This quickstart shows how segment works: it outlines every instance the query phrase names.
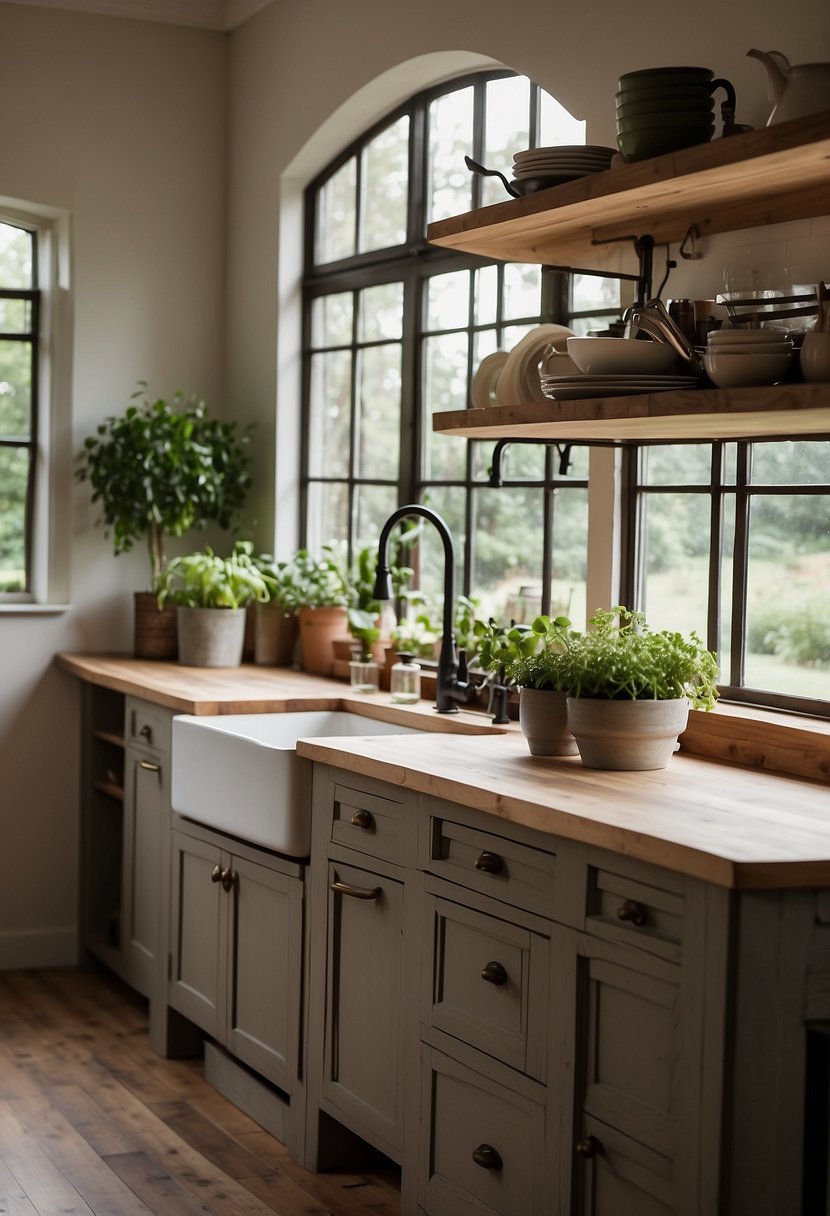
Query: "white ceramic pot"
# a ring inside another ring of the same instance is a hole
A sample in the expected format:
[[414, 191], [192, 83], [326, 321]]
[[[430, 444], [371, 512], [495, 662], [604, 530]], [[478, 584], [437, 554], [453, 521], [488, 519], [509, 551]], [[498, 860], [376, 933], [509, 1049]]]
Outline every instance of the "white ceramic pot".
[[214, 608], [192, 608], [178, 607], [177, 613], [178, 651], [180, 663], [188, 666], [205, 667], [238, 667], [242, 659], [247, 614], [246, 609]]
[[668, 700], [610, 700], [586, 698], [567, 698], [568, 725], [575, 737], [584, 766], [597, 769], [641, 771], [665, 768], [677, 745], [677, 739], [687, 725], [689, 705], [687, 698]]
[[809, 331], [804, 337], [800, 355], [800, 362], [801, 370], [805, 380], [813, 382], [830, 382], [830, 332], [821, 332]]
[[535, 756], [563, 756], [576, 755], [578, 751], [576, 740], [568, 728], [566, 696], [562, 693], [547, 689], [521, 688], [519, 703], [519, 721], [522, 732], [526, 739], [530, 753]]

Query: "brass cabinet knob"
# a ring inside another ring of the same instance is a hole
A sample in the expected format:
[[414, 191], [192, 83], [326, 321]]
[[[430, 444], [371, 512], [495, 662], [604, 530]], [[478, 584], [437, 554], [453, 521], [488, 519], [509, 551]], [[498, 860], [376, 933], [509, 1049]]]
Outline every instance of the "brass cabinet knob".
[[472, 1157], [474, 1163], [484, 1169], [493, 1170], [498, 1170], [502, 1168], [503, 1164], [502, 1158], [495, 1148], [488, 1144], [483, 1143], [473, 1150]]
[[477, 858], [475, 862], [475, 870], [490, 874], [499, 874], [502, 870], [502, 860], [497, 854], [486, 851], [482, 851]]
[[369, 888], [359, 887], [336, 881], [330, 883], [330, 890], [336, 894], [340, 894], [359, 899], [368, 900], [373, 900], [378, 898], [382, 892], [380, 887]]
[[648, 921], [648, 911], [646, 907], [636, 901], [626, 899], [618, 910], [617, 915], [620, 921], [631, 923], [638, 927], [644, 926]]
[[366, 830], [374, 828], [374, 819], [371, 813], [364, 809], [358, 809], [350, 819], [350, 824], [355, 827]]
[[225, 868], [221, 870], [220, 878], [223, 889], [227, 892], [235, 885], [237, 876], [230, 868]]
[[215, 864], [211, 872], [211, 883], [219, 883], [221, 880], [223, 871], [219, 864]]
[[501, 986], [505, 984], [508, 978], [507, 973], [503, 965], [496, 961], [489, 961], [481, 971], [481, 979], [496, 986]]
[[575, 1150], [578, 1155], [585, 1159], [592, 1159], [604, 1152], [603, 1146], [600, 1140], [592, 1135], [588, 1135], [577, 1142], [575, 1146]]

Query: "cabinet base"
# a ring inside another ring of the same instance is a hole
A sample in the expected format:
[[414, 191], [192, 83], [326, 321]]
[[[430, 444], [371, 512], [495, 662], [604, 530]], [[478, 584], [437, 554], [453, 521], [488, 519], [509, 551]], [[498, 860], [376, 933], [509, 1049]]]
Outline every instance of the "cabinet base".
[[290, 1102], [288, 1098], [250, 1072], [220, 1047], [209, 1041], [204, 1042], [204, 1072], [205, 1080], [231, 1102], [246, 1113], [281, 1143], [288, 1145], [291, 1139]]

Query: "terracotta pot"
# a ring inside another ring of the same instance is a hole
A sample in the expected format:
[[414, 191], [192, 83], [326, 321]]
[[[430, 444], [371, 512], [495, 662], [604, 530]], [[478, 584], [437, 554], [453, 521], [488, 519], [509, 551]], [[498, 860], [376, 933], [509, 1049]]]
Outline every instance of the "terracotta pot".
[[305, 605], [299, 612], [300, 645], [303, 669], [308, 673], [332, 677], [334, 670], [334, 652], [332, 644], [335, 638], [342, 638], [347, 634], [345, 609], [341, 607], [326, 607], [314, 608]]
[[568, 724], [576, 739], [584, 766], [595, 769], [641, 771], [665, 768], [671, 756], [678, 746], [677, 739], [687, 725], [689, 706], [687, 698], [668, 700], [609, 700], [585, 698], [567, 698]]
[[178, 656], [177, 615], [176, 607], [168, 604], [159, 609], [155, 594], [151, 592], [135, 592], [134, 597], [134, 654], [136, 658], [175, 661]]
[[520, 691], [519, 706], [519, 721], [521, 730], [527, 741], [530, 754], [538, 756], [568, 756], [578, 754], [577, 743], [568, 727], [567, 718], [567, 703], [565, 694], [553, 690], [522, 687]]
[[247, 609], [213, 608], [194, 608], [178, 607], [178, 619], [179, 663], [199, 667], [237, 667], [241, 664], [243, 649]]
[[254, 609], [254, 662], [258, 664], [285, 667], [293, 666], [299, 629], [297, 616], [293, 614], [286, 615], [279, 605], [256, 603]]

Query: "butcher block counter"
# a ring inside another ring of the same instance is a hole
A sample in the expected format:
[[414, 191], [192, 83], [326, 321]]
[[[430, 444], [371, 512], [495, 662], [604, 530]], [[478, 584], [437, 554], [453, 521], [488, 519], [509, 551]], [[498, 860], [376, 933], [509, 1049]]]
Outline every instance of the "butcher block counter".
[[[531, 757], [516, 726], [492, 727], [487, 717], [470, 712], [438, 717], [427, 700], [414, 707], [393, 706], [384, 693], [372, 699], [351, 694], [347, 685], [295, 671], [246, 665], [234, 670], [199, 669], [113, 656], [60, 654], [57, 663], [79, 679], [191, 715], [353, 708], [366, 716], [417, 724], [428, 734], [300, 742], [298, 750], [306, 758], [418, 792], [438, 796], [522, 826], [609, 850], [730, 888], [752, 890], [830, 886], [830, 790], [826, 778], [830, 741], [822, 724], [812, 738], [814, 780], [680, 752], [664, 771], [642, 773], [604, 772], [585, 769], [578, 758], [544, 759]], [[700, 728], [710, 739], [717, 736], [715, 714]], [[736, 754], [736, 743], [730, 742], [724, 754]], [[802, 750], [801, 730], [792, 732]]]

